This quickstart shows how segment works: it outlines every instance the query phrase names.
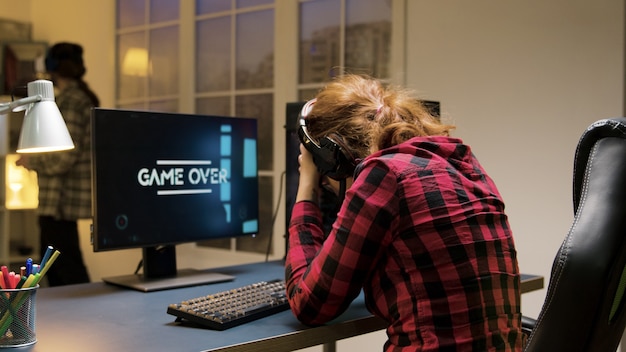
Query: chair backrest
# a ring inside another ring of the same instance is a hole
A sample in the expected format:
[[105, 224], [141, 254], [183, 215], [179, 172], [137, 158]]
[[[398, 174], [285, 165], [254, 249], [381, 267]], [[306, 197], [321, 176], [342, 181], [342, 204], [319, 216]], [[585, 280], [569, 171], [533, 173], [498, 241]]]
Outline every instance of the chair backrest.
[[615, 352], [620, 342], [626, 323], [624, 304], [626, 278], [626, 118], [612, 118], [598, 121], [589, 126], [580, 139], [575, 156], [573, 194], [575, 216], [573, 223], [554, 260], [549, 284], [545, 301], [535, 326], [527, 341], [525, 352], [548, 351], [570, 351]]

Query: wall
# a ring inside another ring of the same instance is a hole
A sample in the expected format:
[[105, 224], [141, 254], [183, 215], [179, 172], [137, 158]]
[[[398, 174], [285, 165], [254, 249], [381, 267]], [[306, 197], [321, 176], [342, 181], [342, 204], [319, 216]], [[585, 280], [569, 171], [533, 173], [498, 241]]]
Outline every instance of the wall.
[[0, 9], [2, 9], [2, 12], [0, 12], [0, 18], [5, 19], [9, 19], [14, 21], [29, 22], [31, 21], [31, 1], [0, 0]]
[[84, 49], [84, 58], [87, 68], [87, 72], [84, 79], [98, 95], [103, 107], [113, 107], [115, 87], [115, 1], [109, 0], [102, 1], [55, 0], [51, 1], [31, 1], [31, 20], [33, 24], [34, 39], [45, 41], [51, 45], [60, 41], [68, 41], [81, 44]]

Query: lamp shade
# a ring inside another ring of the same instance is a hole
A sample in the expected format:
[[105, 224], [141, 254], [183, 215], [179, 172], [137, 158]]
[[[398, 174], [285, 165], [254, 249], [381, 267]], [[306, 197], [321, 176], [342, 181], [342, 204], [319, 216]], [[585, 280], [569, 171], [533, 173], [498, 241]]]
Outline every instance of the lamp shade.
[[40, 95], [42, 97], [41, 101], [29, 104], [26, 110], [17, 148], [17, 153], [34, 153], [67, 150], [75, 148], [68, 130], [59, 110], [54, 100], [54, 92], [52, 82], [45, 80], [39, 80], [28, 83], [28, 97]]
[[143, 48], [138, 48], [132, 47], [127, 50], [122, 63], [122, 72], [124, 75], [133, 76], [144, 77], [148, 76], [150, 69], [150, 65], [148, 55], [148, 51]]

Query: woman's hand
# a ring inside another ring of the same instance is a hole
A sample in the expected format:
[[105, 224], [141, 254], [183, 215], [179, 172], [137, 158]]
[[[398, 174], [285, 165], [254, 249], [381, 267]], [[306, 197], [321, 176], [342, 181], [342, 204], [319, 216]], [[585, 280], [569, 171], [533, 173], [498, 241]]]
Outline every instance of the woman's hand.
[[313, 160], [311, 153], [300, 143], [300, 155], [298, 156], [299, 168], [299, 182], [298, 191], [296, 197], [296, 202], [301, 201], [312, 201], [317, 203], [319, 200], [319, 184], [320, 174]]

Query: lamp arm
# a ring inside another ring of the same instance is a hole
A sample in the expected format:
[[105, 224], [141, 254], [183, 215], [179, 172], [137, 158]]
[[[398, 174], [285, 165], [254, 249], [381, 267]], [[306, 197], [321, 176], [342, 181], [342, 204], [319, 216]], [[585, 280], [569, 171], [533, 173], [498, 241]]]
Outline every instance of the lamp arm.
[[[39, 102], [43, 100], [43, 97], [40, 95], [33, 95], [35, 96], [30, 96], [20, 99], [6, 103], [0, 103], [0, 114], [4, 114], [10, 110], [17, 109], [15, 108], [33, 103]], [[19, 109], [22, 110], [24, 109]]]

